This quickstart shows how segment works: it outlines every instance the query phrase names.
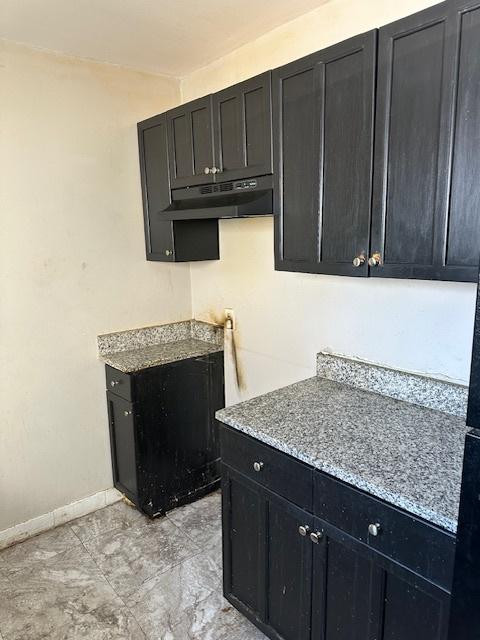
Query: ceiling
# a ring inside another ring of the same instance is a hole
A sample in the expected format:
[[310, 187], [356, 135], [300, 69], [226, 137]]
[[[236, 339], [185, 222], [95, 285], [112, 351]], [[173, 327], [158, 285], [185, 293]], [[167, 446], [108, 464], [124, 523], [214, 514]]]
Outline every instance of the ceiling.
[[6, 39], [63, 53], [69, 55], [122, 65], [153, 72], [182, 77], [284, 23], [325, 3], [327, 0], [21, 0], [0, 0], [0, 37]]

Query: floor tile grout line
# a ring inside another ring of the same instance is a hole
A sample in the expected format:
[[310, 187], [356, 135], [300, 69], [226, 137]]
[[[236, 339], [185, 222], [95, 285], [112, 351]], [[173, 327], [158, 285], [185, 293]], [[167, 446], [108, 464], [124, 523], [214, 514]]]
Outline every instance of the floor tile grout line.
[[110, 587], [115, 595], [117, 596], [123, 605], [123, 606], [132, 616], [135, 621], [139, 627], [143, 635], [145, 640], [147, 640], [146, 634], [133, 612], [127, 604], [124, 599], [117, 591], [113, 585], [103, 571], [93, 556], [83, 542], [81, 541], [82, 546], [95, 565], [98, 571], [103, 578]]

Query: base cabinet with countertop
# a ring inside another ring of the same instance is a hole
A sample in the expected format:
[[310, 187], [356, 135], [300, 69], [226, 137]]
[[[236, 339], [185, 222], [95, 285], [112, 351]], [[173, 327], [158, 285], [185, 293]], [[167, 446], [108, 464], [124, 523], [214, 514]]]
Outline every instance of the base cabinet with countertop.
[[447, 636], [449, 607], [455, 548], [455, 535], [352, 487], [226, 425], [221, 425], [220, 439], [222, 460], [224, 596], [273, 640], [444, 640]]
[[223, 351], [171, 362], [130, 373], [125, 373], [106, 365], [107, 396], [114, 485], [142, 511], [152, 518], [173, 508], [202, 496], [220, 486], [219, 447], [215, 411], [224, 405]]

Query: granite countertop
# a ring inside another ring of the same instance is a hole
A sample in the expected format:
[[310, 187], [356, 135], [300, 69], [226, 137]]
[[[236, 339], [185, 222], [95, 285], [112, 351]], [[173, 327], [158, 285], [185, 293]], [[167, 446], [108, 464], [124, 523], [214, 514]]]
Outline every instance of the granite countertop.
[[106, 354], [102, 356], [102, 360], [107, 364], [125, 373], [130, 373], [152, 367], [190, 358], [197, 357], [220, 351], [223, 347], [197, 339], [190, 338], [168, 343], [162, 343], [134, 349]]
[[215, 416], [222, 422], [335, 477], [452, 532], [456, 532], [457, 524], [464, 443], [467, 428], [463, 417], [449, 414], [316, 376], [219, 411]]
[[177, 361], [223, 351], [223, 327], [195, 320], [185, 321], [101, 335], [97, 338], [99, 357], [103, 362], [125, 373], [131, 373], [151, 367], [162, 365]]

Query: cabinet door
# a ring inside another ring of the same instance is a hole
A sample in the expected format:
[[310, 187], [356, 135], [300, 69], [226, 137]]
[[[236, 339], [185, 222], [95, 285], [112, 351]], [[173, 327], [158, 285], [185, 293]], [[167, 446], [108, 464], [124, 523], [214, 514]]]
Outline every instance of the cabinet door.
[[262, 488], [223, 464], [222, 480], [223, 581], [225, 597], [257, 624], [264, 619], [265, 603], [265, 500]]
[[408, 573], [403, 578], [391, 572], [386, 572], [385, 577], [383, 605], [383, 629], [382, 640], [446, 640], [448, 631], [449, 595], [439, 588]]
[[109, 391], [107, 391], [107, 402], [109, 421], [112, 464], [114, 485], [134, 503], [138, 505], [138, 486], [137, 471], [138, 451], [134, 410], [134, 405]]
[[444, 260], [446, 266], [445, 272], [453, 279], [477, 281], [480, 244], [480, 69], [480, 60], [478, 54], [478, 44], [480, 40], [480, 2], [456, 0], [452, 4], [452, 29], [456, 31], [456, 39], [458, 46], [458, 57], [456, 63], [456, 97], [452, 162], [450, 205], [448, 223], [447, 243]]
[[[265, 624], [284, 640], [306, 640], [310, 638], [310, 622], [312, 563], [312, 543], [308, 534], [313, 524], [312, 516], [283, 499], [266, 493], [266, 603]], [[305, 527], [307, 535], [300, 535], [300, 527]]]
[[147, 260], [165, 261], [170, 262], [174, 260], [174, 247], [173, 222], [162, 219], [162, 213], [171, 203], [167, 143], [167, 130], [166, 115], [162, 114], [138, 124], [138, 134], [143, 205]]
[[235, 180], [263, 175], [272, 174], [271, 73], [268, 72], [214, 94], [212, 98], [213, 103], [214, 134], [217, 165], [221, 172], [216, 177], [217, 181]]
[[480, 186], [477, 178], [480, 167], [479, 140], [480, 114], [478, 107], [480, 72], [477, 50], [480, 27], [478, 8], [468, 11], [467, 3], [458, 1], [439, 4], [380, 29], [379, 36], [374, 203], [371, 254], [376, 254], [377, 264], [370, 269], [372, 276], [457, 280], [474, 280], [480, 241]]
[[[275, 218], [275, 267], [280, 270], [363, 276], [367, 275], [372, 183], [373, 130], [376, 48], [376, 30], [356, 37], [273, 71], [274, 162], [275, 172], [274, 207]], [[358, 257], [359, 261], [356, 268], [352, 262]]]
[[169, 157], [172, 188], [176, 188], [213, 182], [215, 177], [211, 173], [205, 174], [206, 169], [211, 170], [215, 164], [213, 148], [211, 95], [180, 106], [167, 112]]
[[449, 600], [448, 592], [375, 551], [371, 548], [323, 521], [315, 519], [314, 527], [321, 535], [319, 543], [314, 546], [312, 616], [312, 640], [445, 640], [447, 631]]
[[359, 552], [359, 546], [350, 538], [326, 529], [325, 524], [317, 520], [315, 524], [315, 531], [320, 533], [320, 541], [314, 545], [312, 613], [312, 640], [380, 640], [381, 627], [383, 572], [367, 554]]

